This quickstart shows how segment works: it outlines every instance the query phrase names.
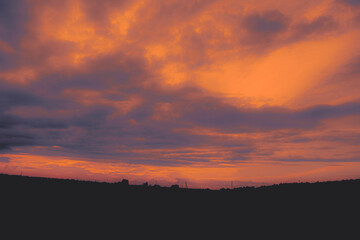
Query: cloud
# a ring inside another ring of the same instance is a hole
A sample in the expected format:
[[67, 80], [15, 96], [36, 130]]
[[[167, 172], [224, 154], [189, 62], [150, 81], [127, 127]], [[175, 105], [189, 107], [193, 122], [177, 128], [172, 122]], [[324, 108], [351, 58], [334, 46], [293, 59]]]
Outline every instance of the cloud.
[[0, 157], [0, 162], [6, 162], [4, 163], [10, 162], [10, 158], [6, 157]]
[[[221, 167], [223, 176], [233, 170], [233, 176], [265, 173], [264, 169], [276, 174], [274, 162], [283, 166], [292, 161], [305, 168], [312, 164], [326, 164], [334, 161], [357, 162], [360, 106], [358, 96], [358, 85], [359, 66], [357, 40], [359, 36], [351, 22], [356, 11], [345, 17], [346, 11], [336, 3], [307, 1], [303, 4], [286, 1], [211, 1], [203, 0], [187, 2], [175, 0], [167, 1], [122, 1], [106, 0], [99, 4], [94, 0], [56, 1], [23, 1], [0, 2], [0, 118], [0, 150], [9, 154], [26, 156], [37, 155], [51, 158], [80, 160], [84, 164], [125, 164], [129, 172], [140, 166], [150, 172], [159, 167], [169, 172], [188, 167], [210, 173], [210, 168], [216, 167], [216, 177]], [[342, 1], [350, 5], [358, 5], [353, 1]]]
[[286, 158], [276, 159], [277, 161], [290, 162], [318, 162], [335, 163], [354, 162], [359, 162], [360, 160], [360, 158], [304, 158], [295, 157], [291, 158]]
[[286, 17], [280, 11], [276, 10], [272, 10], [270, 11], [266, 11], [260, 14], [256, 13], [245, 16], [242, 22], [243, 26], [249, 33], [263, 35], [276, 34], [280, 32], [284, 31], [287, 29], [288, 21]]
[[7, 69], [16, 66], [18, 59], [14, 53], [16, 51], [13, 49], [19, 49], [20, 45], [21, 38], [26, 31], [25, 23], [28, 17], [27, 12], [27, 5], [26, 1], [20, 0], [15, 0], [13, 1], [0, 1], [0, 70]]
[[[150, 75], [142, 61], [126, 61], [121, 54], [106, 56], [88, 63], [89, 68], [84, 71], [75, 71], [72, 75], [60, 74], [47, 75], [26, 87], [16, 87], [10, 83], [3, 84], [1, 99], [2, 103], [1, 126], [4, 132], [1, 146], [2, 150], [9, 150], [14, 147], [44, 146], [43, 153], [50, 154], [58, 153], [84, 157], [96, 162], [100, 159], [116, 160], [136, 164], [172, 165], [203, 163], [213, 160], [224, 162], [249, 161], [251, 155], [258, 152], [253, 140], [220, 136], [224, 133], [253, 133], [294, 129], [310, 130], [320, 126], [324, 120], [360, 114], [360, 105], [356, 102], [330, 106], [314, 106], [298, 110], [282, 107], [271, 107], [253, 108], [237, 107], [225, 102], [223, 98], [211, 96], [209, 92], [191, 85], [172, 89], [165, 89], [157, 84], [144, 84]], [[194, 134], [197, 129], [214, 129], [219, 135]], [[192, 150], [186, 148], [206, 148], [210, 146], [218, 146], [218, 152]], [[309, 142], [309, 138], [291, 139], [293, 143]], [[180, 149], [186, 149], [182, 153], [175, 153]], [[58, 145], [61, 150], [51, 148]], [[132, 71], [127, 70], [130, 63]], [[138, 100], [132, 105], [133, 98]], [[158, 148], [158, 152], [151, 151]]]
[[344, 71], [342, 73], [343, 75], [347, 74], [345, 75], [359, 74], [360, 72], [360, 56], [358, 56], [354, 58], [346, 64], [344, 66]]
[[326, 103], [337, 104], [347, 102], [354, 102], [358, 101], [358, 97], [355, 93], [359, 89], [360, 85], [358, 80], [360, 72], [359, 73], [360, 65], [360, 60], [359, 56], [354, 56], [343, 64], [336, 73], [329, 76], [320, 83], [316, 85], [311, 89], [303, 95], [298, 97], [295, 101], [301, 104], [322, 104]]
[[339, 2], [341, 2], [351, 6], [360, 6], [360, 1], [358, 0], [339, 0]]
[[24, 24], [26, 20], [27, 16], [27, 5], [26, 1], [20, 0], [16, 0], [12, 1], [0, 1], [0, 39], [4, 40], [9, 43], [13, 44], [14, 43], [18, 43], [20, 35], [24, 34], [25, 28]]
[[43, 102], [41, 98], [35, 95], [30, 93], [25, 90], [21, 90], [17, 89], [5, 84], [1, 84], [0, 95], [0, 104], [1, 102], [0, 108], [10, 108], [14, 106], [28, 106], [42, 104]]
[[19, 131], [11, 130], [13, 131], [5, 130], [0, 128], [0, 134], [1, 132], [0, 141], [0, 151], [7, 150], [11, 150], [12, 147], [27, 146], [35, 145], [36, 140], [31, 136], [24, 134]]
[[184, 119], [200, 125], [205, 126], [229, 130], [234, 132], [268, 130], [272, 129], [295, 128], [312, 128], [320, 124], [322, 120], [325, 120], [329, 118], [338, 118], [350, 115], [360, 114], [360, 103], [348, 103], [336, 106], [316, 106], [296, 111], [284, 108], [277, 108], [265, 107], [257, 110], [251, 109], [244, 109], [242, 110], [230, 105], [224, 104], [213, 99], [209, 99], [204, 101], [192, 104], [192, 106], [188, 108], [184, 114]]
[[297, 41], [305, 38], [311, 35], [320, 35], [335, 30], [337, 26], [337, 23], [332, 16], [320, 16], [312, 21], [308, 22], [305, 21], [297, 24], [293, 27], [295, 31], [294, 32], [293, 36], [289, 37], [292, 41], [296, 40]]
[[290, 23], [290, 18], [286, 17], [284, 14], [277, 10], [271, 10], [260, 13], [254, 13], [246, 15], [241, 19], [240, 27], [239, 31], [240, 45], [252, 45], [261, 46], [261, 50], [266, 46], [268, 46], [283, 33], [287, 30]]

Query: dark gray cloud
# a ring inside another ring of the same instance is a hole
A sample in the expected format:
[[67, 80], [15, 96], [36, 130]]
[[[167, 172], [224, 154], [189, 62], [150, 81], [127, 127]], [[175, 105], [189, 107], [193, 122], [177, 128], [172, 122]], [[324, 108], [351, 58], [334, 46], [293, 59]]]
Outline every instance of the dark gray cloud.
[[341, 74], [346, 76], [347, 75], [359, 74], [360, 72], [360, 56], [359, 56], [355, 58], [351, 60], [351, 61], [344, 65], [344, 69], [341, 73]]
[[199, 102], [193, 103], [189, 108], [185, 109], [184, 119], [202, 126], [217, 128], [233, 132], [260, 131], [275, 129], [296, 128], [312, 128], [320, 124], [322, 120], [330, 118], [337, 118], [351, 115], [360, 114], [360, 103], [349, 103], [336, 106], [317, 106], [306, 109], [296, 111], [283, 108], [272, 108], [266, 107], [259, 109], [244, 109], [242, 110], [210, 98]]
[[108, 16], [109, 12], [110, 12], [115, 9], [121, 10], [128, 6], [133, 1], [129, 0], [121, 0], [123, 1], [115, 0], [106, 0], [102, 1], [100, 6], [99, 7], [99, 2], [95, 0], [84, 0], [82, 6], [84, 11], [89, 19], [97, 23], [104, 24], [108, 23], [109, 20]]
[[354, 146], [360, 145], [360, 133], [349, 131], [335, 131], [328, 133], [319, 137], [318, 139], [323, 141], [330, 142], [344, 143], [349, 146], [351, 145], [355, 145]]
[[239, 44], [243, 46], [251, 46], [252, 48], [248, 50], [253, 53], [262, 54], [268, 50], [277, 47], [282, 41], [279, 37], [289, 29], [291, 22], [291, 17], [287, 16], [278, 10], [272, 10], [268, 11], [263, 12], [250, 14], [245, 16], [240, 19], [240, 23], [237, 29], [233, 29], [238, 32]]
[[360, 14], [358, 14], [358, 15], [354, 17], [353, 24], [354, 22], [355, 26], [360, 27]]
[[287, 17], [279, 11], [277, 10], [273, 10], [271, 11], [267, 11], [260, 14], [258, 13], [248, 15], [244, 18], [242, 23], [244, 28], [249, 32], [251, 33], [263, 35], [273, 34], [277, 34], [278, 33], [286, 30], [288, 26], [288, 21]]
[[352, 6], [360, 6], [360, 0], [338, 0], [338, 1], [346, 4]]
[[18, 41], [18, 37], [24, 32], [24, 25], [27, 15], [27, 5], [26, 1], [22, 0], [12, 0], [14, 1], [0, 0], [0, 38], [4, 40], [12, 43]]
[[0, 157], [0, 162], [6, 162], [4, 163], [10, 162], [10, 158], [6, 157]]
[[33, 94], [29, 92], [24, 89], [20, 89], [15, 87], [8, 84], [2, 84], [0, 81], [0, 109], [8, 109], [15, 106], [28, 106], [41, 105], [45, 103], [45, 101], [40, 97]]
[[305, 21], [294, 25], [293, 28], [295, 32], [289, 39], [291, 41], [297, 41], [305, 38], [311, 35], [315, 35], [319, 34], [321, 37], [325, 32], [330, 32], [336, 29], [337, 27], [337, 23], [332, 16], [321, 16], [317, 18], [310, 22]]
[[18, 130], [10, 129], [12, 130], [6, 129], [0, 129], [0, 151], [9, 150], [11, 150], [12, 147], [27, 146], [35, 145], [36, 141], [37, 140], [33, 138], [35, 137], [25, 134]]
[[315, 158], [297, 157], [290, 158], [292, 157], [288, 158], [277, 158], [276, 161], [291, 162], [324, 162], [333, 163], [350, 162], [360, 162], [360, 157], [358, 158]]

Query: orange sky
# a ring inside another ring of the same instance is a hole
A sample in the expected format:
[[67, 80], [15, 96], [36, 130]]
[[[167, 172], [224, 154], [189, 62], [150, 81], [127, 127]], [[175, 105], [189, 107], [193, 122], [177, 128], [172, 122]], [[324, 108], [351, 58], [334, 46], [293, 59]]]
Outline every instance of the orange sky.
[[215, 188], [228, 187], [231, 180], [238, 186], [295, 181], [317, 181], [359, 177], [360, 157], [360, 104], [359, 100], [360, 84], [360, 0], [287, 1], [249, 0], [144, 1], [136, 0], [115, 1], [77, 0], [18, 0], [3, 5], [0, 12], [0, 172], [40, 176], [115, 181], [126, 178], [135, 183], [147, 182], [167, 185], [187, 182], [189, 186]]

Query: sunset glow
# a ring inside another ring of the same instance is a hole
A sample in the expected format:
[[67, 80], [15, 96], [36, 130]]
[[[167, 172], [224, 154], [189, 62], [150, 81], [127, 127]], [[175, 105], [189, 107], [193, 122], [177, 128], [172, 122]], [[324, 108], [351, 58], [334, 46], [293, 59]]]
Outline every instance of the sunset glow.
[[151, 184], [168, 185], [175, 184], [217, 189], [231, 186], [259, 185], [286, 182], [335, 180], [360, 177], [360, 0], [301, 0], [297, 1], [203, 0], [186, 1], [176, 0], [102, 0], [16, 0], [0, 2], [0, 173], [115, 182], [125, 178], [136, 185], [147, 181]]

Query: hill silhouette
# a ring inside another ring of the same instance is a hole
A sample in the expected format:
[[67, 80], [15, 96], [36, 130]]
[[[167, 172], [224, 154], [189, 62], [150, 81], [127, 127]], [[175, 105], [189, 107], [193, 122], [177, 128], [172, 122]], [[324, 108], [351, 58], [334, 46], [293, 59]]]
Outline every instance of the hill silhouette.
[[96, 196], [102, 196], [110, 201], [117, 200], [122, 201], [127, 200], [131, 201], [137, 199], [148, 198], [148, 200], [167, 197], [177, 201], [190, 199], [193, 201], [207, 199], [207, 202], [216, 201], [226, 201], [229, 203], [239, 201], [243, 202], [247, 201], [252, 203], [266, 199], [269, 201], [284, 201], [285, 198], [290, 202], [294, 202], [305, 203], [309, 201], [324, 201], [324, 203], [334, 201], [341, 202], [346, 200], [348, 204], [360, 197], [360, 179], [355, 179], [336, 181], [319, 182], [311, 183], [307, 182], [275, 184], [270, 186], [229, 188], [224, 188], [217, 190], [184, 188], [174, 185], [167, 187], [145, 183], [141, 185], [130, 185], [128, 180], [124, 179], [121, 181], [113, 183], [90, 181], [83, 181], [71, 179], [62, 179], [0, 174], [0, 186], [2, 190], [3, 199], [10, 199], [19, 196], [24, 196], [36, 198], [44, 198], [54, 196], [61, 198], [71, 197], [73, 200], [77, 200], [85, 199], [89, 200]]
[[[344, 221], [358, 218], [360, 198], [360, 179], [310, 183], [289, 183], [258, 187], [246, 187], [219, 190], [182, 188], [177, 185], [166, 187], [146, 184], [138, 185], [130, 185], [126, 179], [116, 183], [97, 182], [34, 177], [0, 174], [0, 180], [2, 216], [6, 220], [7, 226], [40, 226], [53, 228], [56, 221], [56, 227], [66, 225], [65, 231], [82, 226], [83, 231], [90, 235], [89, 230], [93, 229], [111, 227], [110, 231], [116, 233], [118, 228], [122, 231], [130, 226], [135, 227], [139, 231], [159, 230], [158, 232], [166, 233], [165, 229], [171, 229], [177, 234], [181, 233], [181, 228], [186, 228], [184, 232], [190, 234], [189, 229], [197, 229], [198, 233], [200, 225], [210, 237], [212, 232], [221, 226], [222, 231], [226, 231], [227, 226], [232, 226], [235, 232], [257, 227], [263, 231], [274, 230], [285, 233], [286, 229], [294, 228], [298, 231], [310, 232], [310, 229], [319, 229], [320, 224], [326, 228], [333, 225], [335, 229]], [[257, 230], [250, 233], [257, 234]]]

